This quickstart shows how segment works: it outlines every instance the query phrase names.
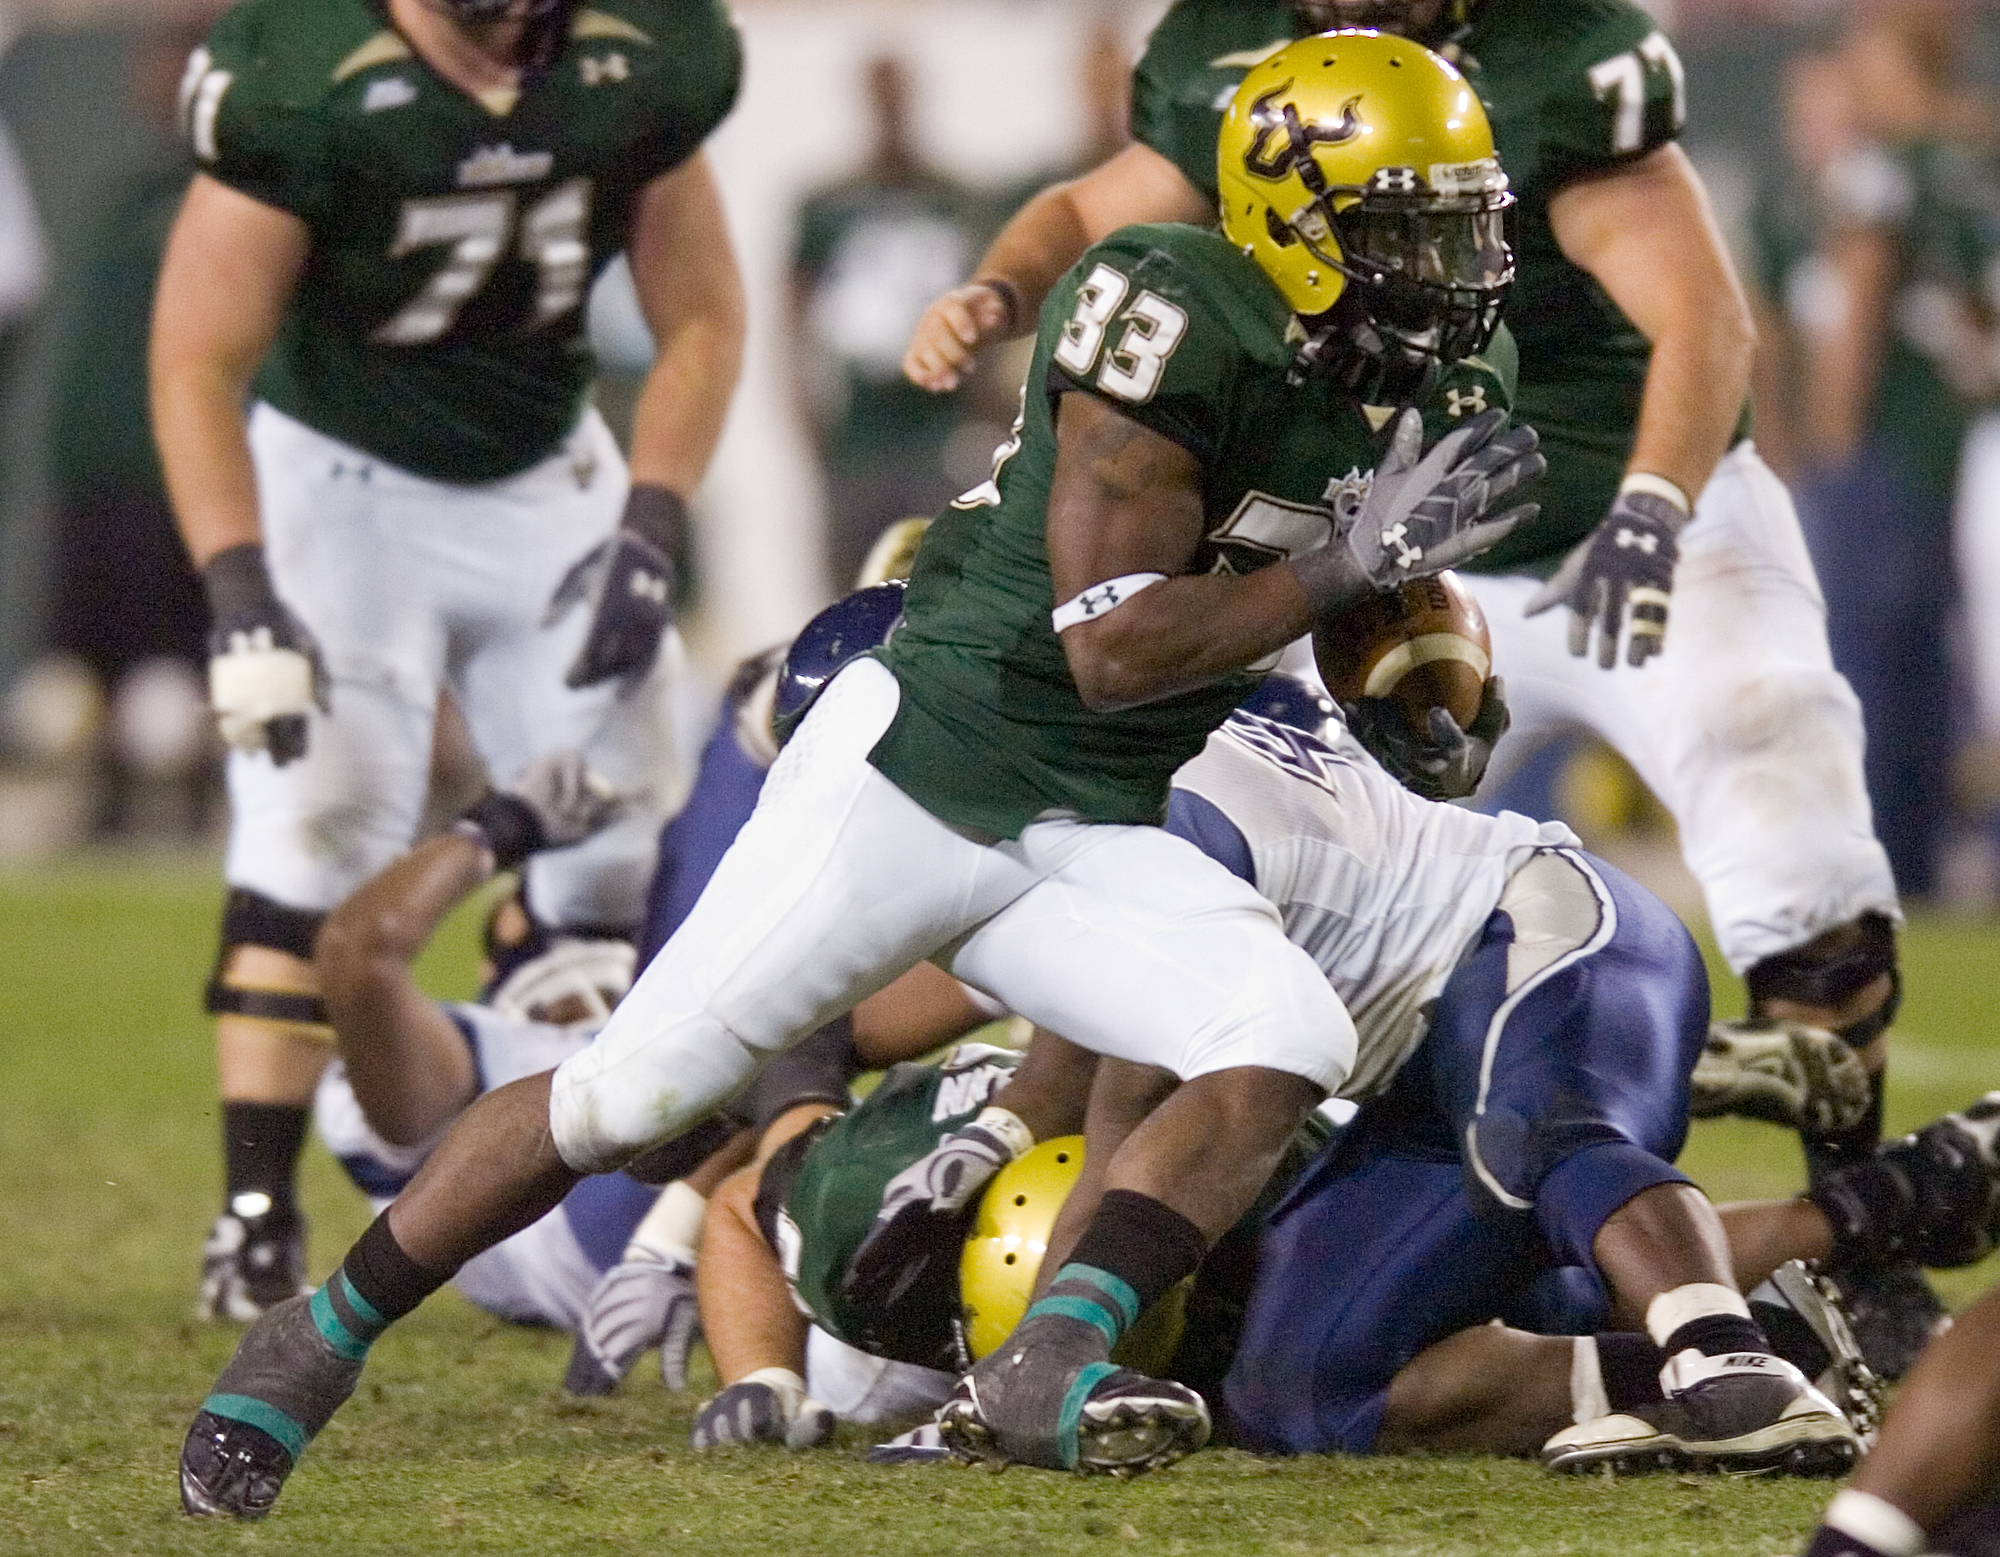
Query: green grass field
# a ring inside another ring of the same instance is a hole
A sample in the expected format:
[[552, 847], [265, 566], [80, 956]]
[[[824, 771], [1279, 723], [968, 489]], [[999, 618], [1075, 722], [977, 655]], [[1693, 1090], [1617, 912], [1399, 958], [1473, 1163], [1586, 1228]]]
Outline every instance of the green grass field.
[[[190, 1321], [197, 1248], [217, 1198], [212, 1063], [196, 993], [212, 947], [219, 886], [206, 863], [102, 861], [0, 876], [0, 1173], [0, 1553], [624, 1553], [810, 1554], [1043, 1553], [1579, 1553], [1770, 1554], [1794, 1551], [1828, 1492], [1823, 1484], [1688, 1477], [1558, 1480], [1527, 1464], [1450, 1458], [1268, 1461], [1217, 1451], [1130, 1486], [1022, 1471], [870, 1468], [856, 1436], [840, 1452], [692, 1454], [686, 1443], [694, 1396], [671, 1397], [645, 1372], [609, 1403], [567, 1403], [558, 1391], [567, 1338], [500, 1326], [446, 1291], [378, 1345], [359, 1394], [316, 1443], [273, 1517], [258, 1527], [193, 1523], [178, 1513], [173, 1470], [180, 1437], [235, 1337]], [[1891, 1128], [1909, 1128], [2000, 1081], [2000, 928], [1929, 921], [1904, 941], [1910, 993], [1892, 1075]], [[1685, 1163], [1720, 1199], [1782, 1193], [1796, 1187], [1797, 1148], [1775, 1129], [1733, 1125], [1699, 1130]], [[306, 1179], [314, 1275], [324, 1274], [366, 1222], [364, 1204], [316, 1148]], [[427, 975], [440, 993], [462, 992], [471, 977], [470, 923], [461, 919], [435, 949]], [[1994, 1278], [1986, 1268], [1945, 1278], [1947, 1295], [1961, 1302]], [[1718, 1006], [1737, 1010], [1741, 994], [1725, 987]]]

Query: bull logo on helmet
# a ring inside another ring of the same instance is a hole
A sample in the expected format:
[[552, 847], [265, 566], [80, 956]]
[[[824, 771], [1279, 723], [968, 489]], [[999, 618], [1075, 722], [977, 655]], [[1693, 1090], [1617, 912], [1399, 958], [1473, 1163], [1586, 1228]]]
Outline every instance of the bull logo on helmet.
[[[1352, 96], [1343, 104], [1338, 121], [1328, 124], [1309, 124], [1302, 120], [1295, 103], [1276, 101], [1291, 90], [1294, 81], [1288, 80], [1256, 98], [1250, 108], [1249, 119], [1256, 132], [1244, 157], [1246, 169], [1253, 175], [1271, 181], [1281, 180], [1296, 170], [1310, 189], [1322, 181], [1311, 153], [1314, 145], [1338, 145], [1356, 138], [1364, 127], [1357, 110], [1362, 94]], [[1282, 145], [1272, 144], [1282, 135]]]

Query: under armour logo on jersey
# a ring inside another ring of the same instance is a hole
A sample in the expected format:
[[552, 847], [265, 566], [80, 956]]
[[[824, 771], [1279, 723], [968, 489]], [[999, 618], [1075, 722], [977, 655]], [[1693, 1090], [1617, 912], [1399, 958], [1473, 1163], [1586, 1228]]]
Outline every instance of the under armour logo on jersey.
[[1651, 533], [1643, 533], [1622, 527], [1615, 533], [1614, 542], [1620, 549], [1630, 549], [1635, 548], [1648, 555], [1656, 554], [1658, 547], [1658, 536]]
[[644, 570], [638, 570], [631, 575], [629, 588], [632, 595], [642, 599], [648, 599], [663, 607], [668, 601], [669, 587], [666, 578], [659, 574]]
[[1396, 554], [1394, 560], [1396, 566], [1408, 570], [1423, 559], [1422, 548], [1408, 546], [1405, 541], [1408, 531], [1407, 524], [1399, 522], [1393, 526], [1381, 532], [1381, 542], [1385, 548], [1393, 548]]
[[584, 56], [579, 63], [580, 77], [585, 87], [593, 87], [608, 82], [623, 82], [630, 77], [629, 61], [623, 52], [615, 52], [604, 56]]
[[1469, 413], [1475, 415], [1484, 413], [1487, 408], [1484, 385], [1476, 385], [1469, 391], [1462, 391], [1455, 387], [1448, 388], [1446, 392], [1448, 414], [1454, 418], [1459, 418]]

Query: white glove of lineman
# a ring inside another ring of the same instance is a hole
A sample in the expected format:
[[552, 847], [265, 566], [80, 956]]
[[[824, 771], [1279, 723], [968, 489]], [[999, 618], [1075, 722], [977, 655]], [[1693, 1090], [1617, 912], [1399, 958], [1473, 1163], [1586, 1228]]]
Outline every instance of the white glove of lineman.
[[691, 1434], [694, 1449], [705, 1450], [720, 1446], [772, 1443], [800, 1451], [823, 1443], [832, 1436], [835, 1418], [830, 1408], [806, 1395], [805, 1381], [787, 1369], [772, 1367], [760, 1369], [720, 1392], [700, 1408]]
[[686, 1389], [689, 1354], [700, 1325], [693, 1268], [685, 1262], [628, 1249], [626, 1259], [603, 1274], [588, 1301], [564, 1379], [564, 1390], [578, 1396], [610, 1395], [644, 1350], [659, 1347], [661, 1380], [670, 1391]]

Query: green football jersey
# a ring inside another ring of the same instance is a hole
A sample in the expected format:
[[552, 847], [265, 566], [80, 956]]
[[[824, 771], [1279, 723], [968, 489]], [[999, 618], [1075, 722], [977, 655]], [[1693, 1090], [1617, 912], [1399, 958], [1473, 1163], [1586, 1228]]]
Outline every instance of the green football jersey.
[[[1607, 514], [1633, 441], [1650, 353], [1648, 343], [1593, 278], [1562, 255], [1548, 218], [1551, 196], [1574, 179], [1639, 157], [1678, 135], [1686, 114], [1682, 66], [1667, 38], [1631, 0], [1480, 0], [1469, 24], [1441, 50], [1464, 70], [1488, 109], [1499, 157], [1519, 203], [1511, 230], [1518, 275], [1504, 315], [1519, 350], [1518, 416], [1538, 430], [1551, 469], [1535, 494], [1543, 509], [1540, 519], [1468, 567], [1483, 571], [1551, 571], [1562, 554]], [[1248, 69], [1303, 32], [1287, 0], [1178, 0], [1154, 32], [1133, 80], [1133, 124], [1136, 137], [1171, 160], [1198, 189], [1216, 195], [1216, 150], [1223, 113]]]
[[[1019, 1055], [984, 1045], [968, 1044], [957, 1047], [942, 1065], [900, 1064], [892, 1067], [870, 1095], [815, 1136], [803, 1152], [787, 1160], [775, 1155], [766, 1171], [789, 1175], [774, 1230], [774, 1247], [800, 1305], [822, 1329], [851, 1345], [861, 1342], [863, 1316], [849, 1313], [837, 1290], [850, 1259], [874, 1223], [888, 1180], [930, 1152], [944, 1136], [975, 1119], [1019, 1063]], [[947, 1316], [933, 1316], [939, 1343], [948, 1340]], [[937, 1360], [934, 1352], [897, 1359], [931, 1365]]]
[[592, 374], [581, 309], [596, 274], [624, 246], [637, 195], [649, 181], [689, 157], [732, 104], [740, 77], [740, 44], [721, 0], [606, 0], [577, 10], [561, 45], [512, 100], [478, 100], [451, 86], [421, 61], [372, 0], [243, 0], [220, 20], [191, 62], [182, 93], [187, 130], [203, 170], [239, 191], [300, 218], [311, 233], [307, 267], [256, 386], [259, 396], [296, 419], [414, 473], [460, 483], [495, 481], [546, 458], [575, 424]]
[[[1393, 411], [1359, 406], [1324, 378], [1287, 382], [1301, 334], [1282, 297], [1257, 266], [1213, 231], [1172, 224], [1126, 228], [1088, 251], [1045, 304], [1018, 431], [998, 452], [993, 479], [958, 500], [927, 532], [907, 591], [904, 620], [882, 653], [903, 688], [898, 717], [873, 752], [874, 765], [938, 818], [983, 834], [1011, 838], [1044, 813], [1126, 825], [1162, 821], [1171, 777], [1260, 677], [1249, 672], [1113, 714], [1090, 711], [1079, 696], [1050, 618], [1056, 604], [1045, 547], [1046, 509], [1056, 458], [1055, 408], [1063, 393], [1088, 393], [1190, 451], [1200, 462], [1209, 530], [1190, 572], [1246, 573], [1328, 543], [1337, 513], [1351, 512], [1364, 497]], [[1432, 439], [1458, 419], [1510, 401], [1513, 349], [1502, 335], [1484, 357], [1452, 366], [1425, 411]]]

